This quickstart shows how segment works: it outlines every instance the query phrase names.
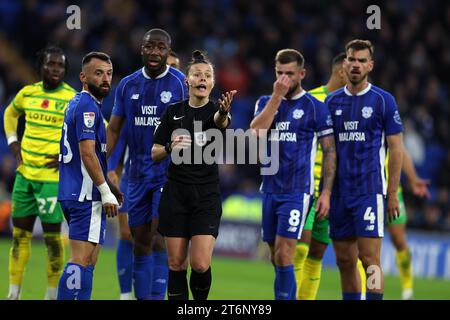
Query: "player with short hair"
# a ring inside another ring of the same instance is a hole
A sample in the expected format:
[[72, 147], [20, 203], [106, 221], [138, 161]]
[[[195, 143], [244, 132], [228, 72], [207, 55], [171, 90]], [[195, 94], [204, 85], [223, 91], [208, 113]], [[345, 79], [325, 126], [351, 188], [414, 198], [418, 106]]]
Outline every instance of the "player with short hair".
[[[118, 142], [115, 149], [108, 160], [108, 177], [110, 181], [120, 188], [124, 195], [124, 202], [119, 208], [119, 227], [120, 237], [118, 242], [116, 258], [117, 271], [119, 280], [120, 293], [120, 300], [128, 300], [132, 299], [132, 289], [133, 255], [133, 246], [131, 232], [128, 223], [128, 201], [127, 196], [129, 164], [129, 151], [126, 142], [126, 138], [127, 134], [126, 125], [123, 126]], [[167, 65], [180, 70], [180, 61], [177, 54], [172, 50], [167, 59]], [[123, 166], [120, 182], [116, 170], [121, 161]]]
[[[361, 260], [367, 275], [372, 275], [372, 281], [367, 286], [366, 300], [383, 299], [384, 279], [381, 267], [381, 239], [384, 235], [384, 221], [387, 210], [389, 220], [397, 218], [400, 210], [397, 194], [399, 184], [403, 153], [402, 136], [403, 129], [395, 100], [391, 94], [368, 82], [368, 74], [373, 70], [373, 46], [369, 41], [356, 39], [346, 44], [346, 58], [343, 65], [349, 84], [326, 97], [326, 103], [332, 116], [338, 159], [338, 169], [331, 199], [330, 220], [330, 236], [333, 240], [333, 244], [340, 273], [343, 298], [359, 300], [361, 296], [361, 285], [357, 269], [357, 258]], [[390, 175], [387, 182], [385, 174], [386, 140], [390, 155], [388, 166]]]
[[276, 79], [272, 95], [260, 97], [256, 103], [255, 116], [250, 126], [255, 130], [259, 136], [266, 130], [272, 129], [268, 136], [270, 141], [279, 142], [279, 171], [273, 175], [262, 176], [263, 208], [262, 228], [263, 234], [263, 241], [267, 242], [271, 251], [271, 259], [276, 271], [275, 284], [275, 298], [296, 300], [296, 286], [293, 261], [297, 241], [301, 237], [304, 225], [314, 197], [314, 182], [313, 169], [318, 140], [322, 146], [324, 167], [323, 172], [323, 187], [317, 201], [318, 220], [324, 218], [328, 215], [330, 196], [336, 168], [336, 157], [334, 139], [330, 113], [324, 104], [302, 89], [301, 82], [305, 76], [304, 58], [298, 51], [291, 49], [285, 49], [278, 52], [275, 59]]
[[171, 51], [167, 59], [167, 64], [172, 67], [180, 70], [180, 60], [177, 54], [173, 51]]
[[[316, 219], [316, 205], [317, 199], [315, 199], [308, 215], [302, 235], [297, 244], [294, 259], [294, 268], [296, 277], [297, 289], [297, 300], [314, 300], [316, 296], [320, 282], [322, 266], [322, 259], [325, 251], [328, 245], [331, 241], [329, 237], [329, 219], [324, 219], [320, 220]], [[346, 82], [346, 77], [342, 67], [343, 62], [345, 58], [345, 51], [333, 57], [331, 71], [331, 75], [327, 84], [313, 89], [308, 92], [319, 101], [324, 102], [328, 94], [344, 86]], [[319, 186], [322, 173], [322, 147], [318, 145], [314, 168], [315, 197], [319, 197]]]
[[117, 214], [117, 207], [123, 200], [123, 196], [117, 188], [107, 182], [106, 177], [107, 170], [106, 155], [106, 133], [103, 115], [100, 108], [102, 101], [110, 92], [113, 68], [110, 58], [107, 54], [100, 52], [91, 52], [83, 57], [80, 78], [84, 89], [70, 101], [65, 113], [60, 146], [60, 176], [58, 198], [69, 226], [69, 235], [71, 251], [71, 257], [60, 278], [58, 289], [58, 300], [89, 300], [91, 295], [93, 278], [93, 272], [101, 245], [105, 238], [106, 216], [113, 217]]
[[167, 261], [167, 255], [163, 239], [156, 231], [158, 223], [158, 207], [162, 188], [166, 180], [165, 173], [169, 160], [157, 163], [151, 159], [151, 152], [154, 130], [159, 124], [161, 115], [168, 105], [187, 98], [187, 89], [183, 74], [178, 70], [167, 66], [167, 59], [171, 49], [171, 37], [167, 32], [161, 29], [152, 29], [144, 35], [141, 50], [141, 54], [144, 67], [121, 80], [116, 90], [116, 97], [110, 121], [107, 129], [108, 145], [108, 156], [114, 149], [121, 131], [122, 126], [126, 121], [127, 131], [126, 143], [129, 149], [130, 167], [128, 178], [128, 222], [134, 242], [134, 251], [133, 274], [135, 295], [137, 299], [164, 299], [166, 293], [168, 272]]
[[[307, 219], [302, 237], [297, 245], [294, 263], [298, 288], [297, 299], [302, 300], [312, 300], [316, 299], [321, 277], [322, 259], [328, 246], [331, 241], [329, 237], [329, 219], [315, 220], [314, 204]], [[403, 196], [403, 192], [400, 185], [398, 193], [400, 208], [400, 217], [387, 223], [392, 243], [396, 249], [397, 265], [403, 290], [402, 299], [412, 299], [413, 280], [411, 256], [408, 247], [406, 236], [406, 224], [407, 218]], [[345, 51], [332, 59], [332, 74], [328, 84], [308, 91], [320, 101], [324, 101], [328, 94], [344, 86], [347, 80], [342, 65], [345, 58]], [[404, 148], [402, 170], [406, 176], [415, 196], [426, 197], [429, 193], [427, 186], [429, 182], [420, 178], [417, 173], [408, 153]], [[318, 190], [321, 171], [321, 150], [320, 145], [316, 158], [315, 169], [316, 195]], [[366, 282], [364, 269], [360, 260], [358, 258], [358, 267], [362, 284], [362, 295], [365, 295]], [[386, 167], [388, 163], [388, 157], [386, 157]]]
[[[68, 102], [76, 94], [75, 90], [62, 81], [68, 68], [67, 58], [62, 49], [55, 47], [48, 47], [38, 52], [38, 65], [41, 81], [24, 87], [18, 93], [6, 109], [4, 115], [4, 128], [9, 147], [16, 159], [18, 166], [12, 196], [13, 241], [9, 256], [9, 286], [8, 299], [15, 300], [20, 298], [21, 289], [24, 272], [31, 252], [31, 240], [34, 224], [37, 216], [41, 220], [47, 252], [47, 272], [48, 286], [45, 299], [52, 300], [56, 299], [57, 286], [64, 262], [64, 248], [60, 232], [63, 215], [60, 206], [57, 202], [58, 184], [58, 165], [59, 141], [64, 114]], [[21, 115], [25, 115], [25, 130], [22, 141], [18, 141], [17, 132], [18, 120]]]

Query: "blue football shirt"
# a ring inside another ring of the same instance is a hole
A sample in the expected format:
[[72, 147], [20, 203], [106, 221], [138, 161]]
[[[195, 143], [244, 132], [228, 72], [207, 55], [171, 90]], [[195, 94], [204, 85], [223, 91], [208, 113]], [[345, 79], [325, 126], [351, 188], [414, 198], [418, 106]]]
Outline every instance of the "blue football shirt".
[[389, 93], [369, 83], [367, 87], [356, 95], [352, 95], [345, 86], [329, 95], [325, 101], [332, 116], [337, 152], [337, 170], [333, 192], [337, 196], [374, 194], [386, 194], [387, 188], [385, 166], [387, 148], [386, 141], [386, 136], [398, 134], [403, 131], [401, 120], [394, 97]]
[[80, 155], [79, 146], [79, 142], [83, 140], [94, 140], [96, 156], [99, 160], [104, 176], [106, 177], [107, 164], [106, 157], [106, 133], [103, 116], [100, 109], [101, 105], [88, 91], [82, 91], [74, 96], [66, 108], [60, 143], [59, 168], [60, 176], [59, 181], [58, 200], [73, 200], [81, 202], [87, 200], [98, 201], [102, 200], [100, 194], [89, 175], [84, 165]]
[[150, 78], [145, 72], [144, 67], [121, 80], [116, 90], [115, 102], [112, 113], [114, 115], [126, 118], [127, 132], [126, 143], [129, 149], [130, 166], [128, 178], [130, 182], [135, 183], [149, 182], [153, 185], [159, 185], [165, 182], [167, 167], [170, 161], [170, 158], [160, 162], [154, 162], [151, 158], [151, 151], [153, 143], [153, 138], [154, 130], [160, 122], [160, 117], [165, 109], [169, 105], [188, 98], [188, 91], [185, 81], [185, 76], [177, 69], [167, 66], [166, 70], [160, 75], [154, 79]]
[[[267, 146], [267, 156], [272, 157], [277, 157], [279, 162], [279, 169], [277, 173], [273, 175], [262, 175], [261, 191], [271, 193], [286, 193], [299, 192], [314, 195], [314, 176], [313, 171], [315, 160], [318, 139], [333, 134], [331, 119], [330, 113], [324, 104], [305, 91], [303, 91], [296, 96], [289, 99], [283, 99], [279, 107], [267, 136], [268, 141]], [[257, 100], [255, 108], [255, 116], [259, 114], [264, 108], [271, 96], [262, 96]], [[279, 143], [279, 147], [278, 154], [272, 151], [271, 143]], [[269, 164], [263, 166], [269, 167]]]

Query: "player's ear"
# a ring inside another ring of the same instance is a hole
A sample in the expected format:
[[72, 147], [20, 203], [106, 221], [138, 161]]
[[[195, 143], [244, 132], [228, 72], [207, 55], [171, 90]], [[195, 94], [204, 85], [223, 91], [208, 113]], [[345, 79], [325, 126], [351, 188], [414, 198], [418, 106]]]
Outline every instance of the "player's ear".
[[86, 76], [84, 72], [82, 71], [79, 76], [80, 77], [80, 81], [84, 84], [86, 81]]
[[306, 70], [305, 68], [301, 68], [300, 73], [299, 71], [300, 75], [300, 80], [303, 80], [305, 78], [306, 74]]
[[372, 58], [369, 62], [369, 70], [367, 71], [371, 72], [374, 66], [374, 61]]

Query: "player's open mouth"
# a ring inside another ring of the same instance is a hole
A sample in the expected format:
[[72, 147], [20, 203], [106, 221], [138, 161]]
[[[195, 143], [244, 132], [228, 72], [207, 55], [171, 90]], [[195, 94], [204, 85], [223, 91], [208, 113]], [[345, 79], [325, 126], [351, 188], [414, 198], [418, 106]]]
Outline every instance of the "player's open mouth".
[[58, 75], [51, 75], [51, 79], [55, 81], [60, 80], [61, 77]]
[[148, 62], [149, 66], [154, 67], [158, 66], [160, 63], [159, 61], [152, 60], [148, 60], [150, 61]]

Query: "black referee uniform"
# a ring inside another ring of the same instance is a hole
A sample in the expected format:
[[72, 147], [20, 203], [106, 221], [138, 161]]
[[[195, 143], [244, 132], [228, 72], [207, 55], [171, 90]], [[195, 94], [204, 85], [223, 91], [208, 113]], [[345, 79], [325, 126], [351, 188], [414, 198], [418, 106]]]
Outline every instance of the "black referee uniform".
[[[219, 129], [214, 122], [214, 115], [219, 109], [218, 105], [210, 101], [202, 107], [191, 107], [187, 99], [167, 107], [161, 118], [161, 122], [154, 134], [153, 142], [165, 146], [171, 142], [173, 132], [177, 129], [184, 129], [189, 132], [192, 142], [191, 147], [180, 151], [190, 153], [190, 164], [185, 163], [177, 164], [171, 161], [168, 168], [168, 180], [164, 186], [159, 205], [159, 223], [158, 230], [163, 236], [172, 237], [190, 238], [196, 235], [211, 235], [217, 239], [220, 220], [222, 214], [221, 197], [219, 185], [218, 163], [206, 164], [202, 156], [200, 164], [194, 164], [194, 144], [203, 151], [214, 139], [205, 131], [212, 128], [224, 131], [224, 129]], [[202, 121], [202, 132], [194, 132], [194, 121]]]

